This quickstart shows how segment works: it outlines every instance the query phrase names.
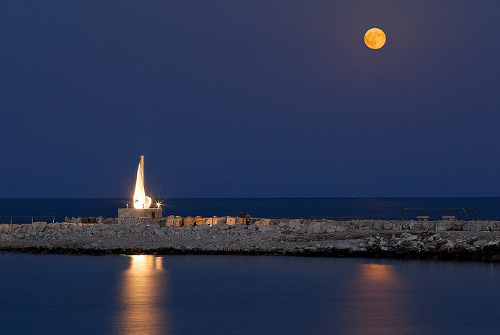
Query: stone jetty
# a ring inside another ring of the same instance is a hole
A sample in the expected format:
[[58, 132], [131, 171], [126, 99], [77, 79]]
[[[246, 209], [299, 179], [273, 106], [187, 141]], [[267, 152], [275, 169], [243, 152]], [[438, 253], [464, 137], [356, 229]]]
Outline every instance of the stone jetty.
[[0, 224], [0, 250], [9, 252], [101, 254], [228, 254], [351, 257], [383, 257], [462, 260], [500, 261], [500, 221], [459, 221], [455, 220], [425, 221], [378, 220], [341, 220], [269, 219], [249, 219], [225, 217], [213, 217], [209, 218], [193, 217], [184, 218], [171, 216], [158, 223], [148, 224], [133, 222], [120, 222], [115, 218], [72, 218], [60, 223], [37, 222], [30, 224]]

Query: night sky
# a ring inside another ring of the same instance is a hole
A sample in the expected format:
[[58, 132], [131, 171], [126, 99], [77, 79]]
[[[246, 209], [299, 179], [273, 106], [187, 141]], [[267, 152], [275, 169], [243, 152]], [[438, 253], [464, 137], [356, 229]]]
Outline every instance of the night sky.
[[[0, 1], [0, 197], [131, 197], [140, 156], [145, 155], [146, 192], [155, 197], [256, 197], [500, 196], [500, 1], [292, 1], [221, 1], [90, 1], [17, 1]], [[388, 41], [381, 50], [370, 50], [363, 42], [364, 33], [373, 26], [383, 29]]]

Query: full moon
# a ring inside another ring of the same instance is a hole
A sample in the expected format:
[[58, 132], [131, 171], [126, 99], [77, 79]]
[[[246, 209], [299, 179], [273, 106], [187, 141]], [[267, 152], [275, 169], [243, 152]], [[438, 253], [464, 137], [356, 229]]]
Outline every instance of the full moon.
[[384, 46], [384, 45], [386, 41], [386, 36], [384, 32], [381, 29], [377, 28], [371, 28], [365, 33], [364, 38], [365, 43], [369, 48], [374, 49], [379, 49]]

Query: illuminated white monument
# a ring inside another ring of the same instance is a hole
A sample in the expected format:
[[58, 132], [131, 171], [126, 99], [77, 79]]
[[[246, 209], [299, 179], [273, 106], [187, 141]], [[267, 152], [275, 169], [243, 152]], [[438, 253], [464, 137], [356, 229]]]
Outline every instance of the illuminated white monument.
[[144, 157], [145, 156], [141, 155], [141, 159], [139, 163], [137, 174], [135, 189], [134, 198], [133, 196], [134, 204], [134, 208], [139, 209], [145, 209], [150, 207], [152, 202], [151, 198], [145, 195], [144, 178]]
[[161, 222], [162, 214], [162, 209], [160, 205], [155, 208], [150, 208], [152, 201], [151, 197], [146, 196], [144, 182], [144, 156], [141, 156], [137, 172], [135, 190], [133, 198], [133, 208], [122, 208], [118, 208], [118, 223], [124, 224], [127, 223], [146, 223], [148, 224]]

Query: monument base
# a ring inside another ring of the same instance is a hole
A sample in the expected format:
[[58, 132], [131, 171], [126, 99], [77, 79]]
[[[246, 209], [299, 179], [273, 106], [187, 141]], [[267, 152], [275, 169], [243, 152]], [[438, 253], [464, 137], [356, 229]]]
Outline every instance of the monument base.
[[160, 208], [136, 209], [134, 208], [118, 208], [118, 223], [121, 224], [131, 223], [140, 224], [146, 224], [159, 223], [162, 217], [162, 209]]

